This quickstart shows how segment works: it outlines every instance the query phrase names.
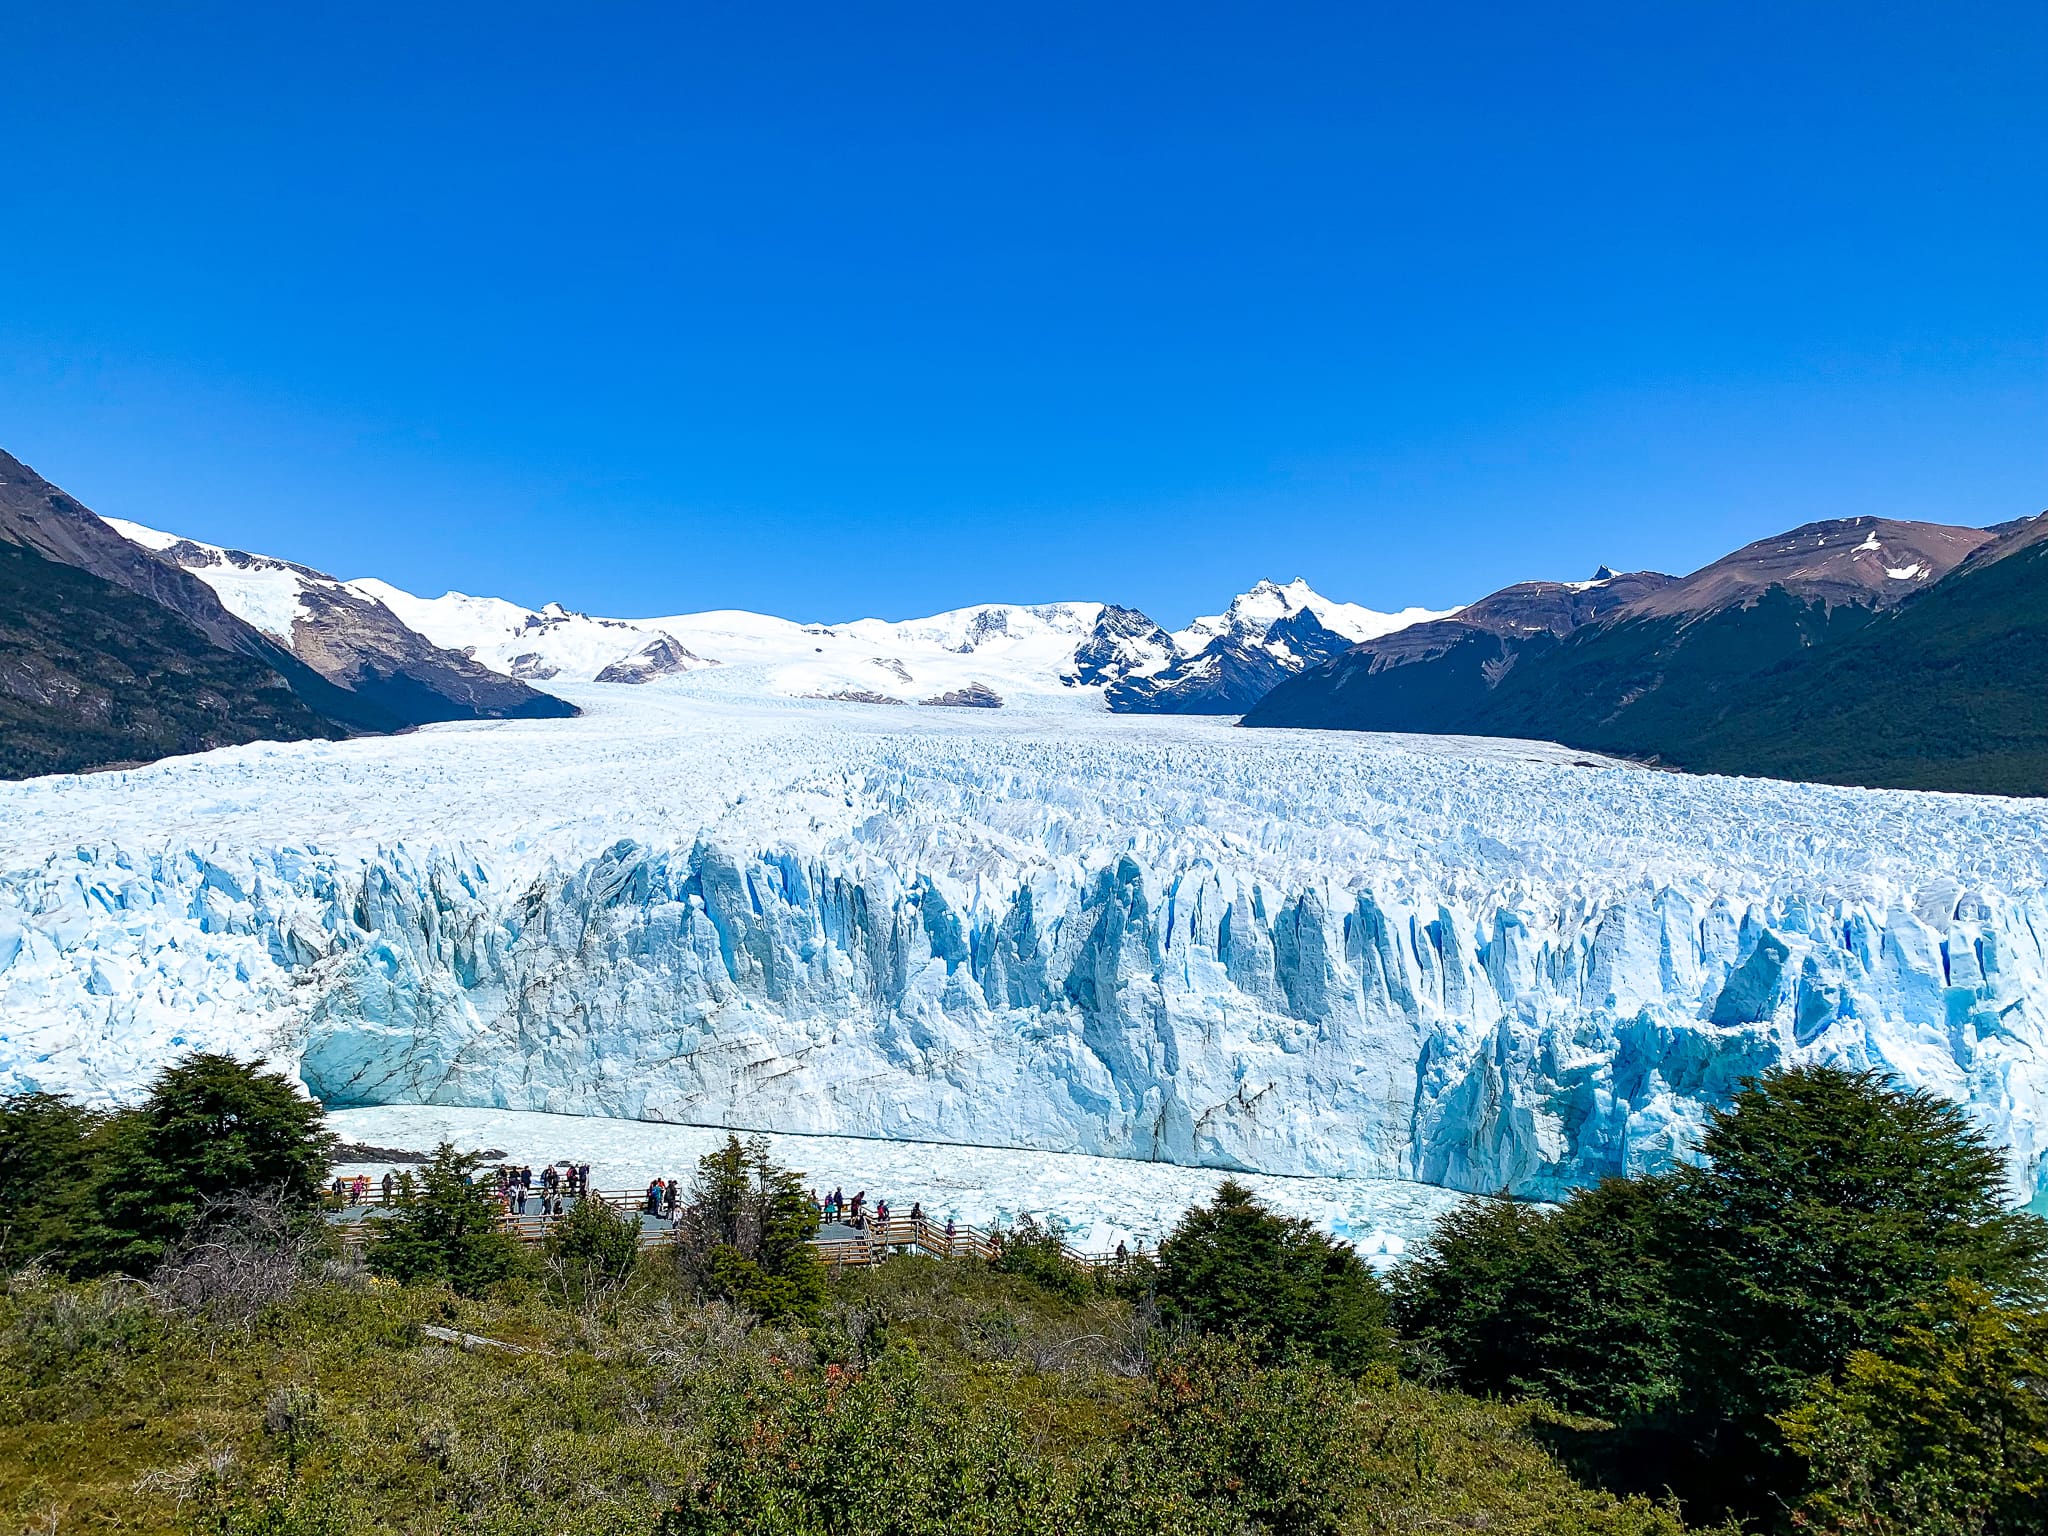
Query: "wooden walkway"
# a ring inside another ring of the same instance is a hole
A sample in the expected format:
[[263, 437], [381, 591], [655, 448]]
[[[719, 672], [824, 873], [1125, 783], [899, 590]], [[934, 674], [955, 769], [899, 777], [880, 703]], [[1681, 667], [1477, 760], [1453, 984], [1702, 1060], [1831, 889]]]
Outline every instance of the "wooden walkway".
[[[822, 1261], [832, 1268], [871, 1266], [896, 1255], [913, 1255], [945, 1259], [993, 1259], [1000, 1253], [999, 1231], [956, 1224], [949, 1236], [945, 1223], [893, 1214], [885, 1225], [869, 1217], [861, 1227], [842, 1222], [824, 1223], [812, 1241]], [[620, 1214], [638, 1218], [642, 1251], [658, 1250], [675, 1239], [671, 1222], [645, 1212], [645, 1190], [598, 1190], [590, 1194]], [[368, 1238], [367, 1224], [385, 1203], [380, 1189], [373, 1186], [361, 1199], [329, 1214], [346, 1244], [355, 1246]], [[530, 1196], [526, 1215], [508, 1211], [500, 1217], [501, 1229], [523, 1242], [541, 1243], [564, 1217], [539, 1214], [540, 1196]], [[1066, 1261], [1084, 1269], [1114, 1268], [1120, 1262], [1114, 1255], [1088, 1254], [1062, 1243], [1061, 1254]]]

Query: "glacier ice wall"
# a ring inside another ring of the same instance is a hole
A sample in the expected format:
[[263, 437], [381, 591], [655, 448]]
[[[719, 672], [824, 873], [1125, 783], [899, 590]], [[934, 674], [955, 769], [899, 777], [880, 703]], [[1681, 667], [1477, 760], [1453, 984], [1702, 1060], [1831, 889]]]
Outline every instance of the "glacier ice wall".
[[117, 1100], [186, 1047], [268, 1052], [334, 1104], [433, 1102], [1090, 1152], [1286, 1173], [1391, 1175], [1530, 1195], [1679, 1157], [1740, 1078], [1775, 1061], [1818, 1059], [1879, 1066], [1965, 1103], [2010, 1157], [2015, 1193], [2048, 1199], [2048, 804], [1656, 774], [1533, 744], [1232, 730], [1222, 722], [759, 701], [718, 669], [641, 687], [570, 690], [582, 719], [444, 726], [377, 741], [250, 745], [113, 773], [0, 785], [0, 1092], [33, 1086]]
[[2016, 1194], [2048, 1191], [2048, 907], [2041, 896], [1949, 887], [1886, 903], [1789, 891], [1709, 896], [1649, 880], [1614, 890], [1434, 899], [1319, 881], [1269, 885], [1206, 859], [1173, 863], [1130, 852], [1022, 866], [1008, 882], [812, 850], [620, 840], [580, 856], [502, 870], [471, 851], [325, 853], [304, 847], [148, 854], [82, 846], [0, 879], [0, 1089], [39, 1086], [117, 1095], [185, 1045], [264, 1047], [295, 1061], [307, 1087], [333, 1105], [430, 1102], [1077, 1151], [1279, 1173], [1396, 1175], [1467, 1189], [1538, 1195], [1678, 1157], [1739, 1079], [1777, 1061], [1813, 1059], [1877, 1066], [1965, 1102], [2009, 1153]]

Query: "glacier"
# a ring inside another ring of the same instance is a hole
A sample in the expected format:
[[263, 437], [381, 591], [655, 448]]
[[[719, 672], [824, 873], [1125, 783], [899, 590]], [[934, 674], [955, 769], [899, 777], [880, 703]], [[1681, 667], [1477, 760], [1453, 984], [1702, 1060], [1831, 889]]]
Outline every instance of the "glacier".
[[904, 710], [747, 696], [745, 668], [725, 667], [628, 688], [563, 686], [583, 719], [448, 724], [389, 739], [242, 746], [138, 769], [0, 785], [0, 1091], [41, 1088], [118, 1101], [187, 1047], [266, 1052], [333, 1108], [426, 1104], [1072, 1153], [1279, 1175], [1397, 1179], [1536, 1198], [1680, 1159], [1739, 1080], [1779, 1061], [1877, 1066], [1963, 1103], [2006, 1154], [2014, 1199], [2048, 1204], [2048, 806], [2033, 802], [1674, 775], [1530, 742], [1236, 730], [1222, 721], [1040, 710]]

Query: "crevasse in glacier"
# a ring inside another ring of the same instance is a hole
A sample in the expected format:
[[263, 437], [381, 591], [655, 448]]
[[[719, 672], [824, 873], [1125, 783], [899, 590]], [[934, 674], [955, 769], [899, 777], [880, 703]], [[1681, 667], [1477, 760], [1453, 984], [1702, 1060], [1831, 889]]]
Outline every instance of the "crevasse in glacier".
[[[1073, 743], [1069, 724], [848, 727], [843, 706], [760, 729], [725, 718], [729, 773], [709, 774], [672, 731], [580, 735], [577, 721], [298, 750], [253, 776], [224, 753], [103, 787], [102, 799], [24, 804], [0, 890], [0, 1083], [121, 1094], [186, 1044], [272, 1049], [332, 1106], [428, 1102], [1075, 1151], [1280, 1173], [1395, 1175], [1461, 1188], [1538, 1195], [1683, 1156], [1710, 1107], [1767, 1064], [1804, 1058], [1873, 1065], [1966, 1102], [2009, 1156], [2021, 1199], [2048, 1189], [2048, 914], [2037, 875], [2038, 823], [2013, 804], [1697, 780], [1459, 744], [1260, 742], [1216, 728], [1160, 723]], [[446, 769], [501, 770], [513, 808], [445, 826]], [[514, 767], [534, 743], [609, 743], [593, 764]], [[1915, 828], [1940, 854], [1869, 855], [1858, 838]], [[347, 829], [375, 807], [386, 842]]]

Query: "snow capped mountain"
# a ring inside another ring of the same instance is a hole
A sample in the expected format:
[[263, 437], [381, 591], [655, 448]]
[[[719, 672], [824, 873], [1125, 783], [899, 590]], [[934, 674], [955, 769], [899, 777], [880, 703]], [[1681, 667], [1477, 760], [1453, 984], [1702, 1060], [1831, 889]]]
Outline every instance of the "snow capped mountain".
[[362, 578], [346, 583], [353, 591], [382, 604], [411, 628], [442, 648], [467, 655], [495, 672], [529, 681], [587, 682], [666, 637], [656, 624], [590, 617], [553, 602], [536, 611], [503, 599], [452, 592], [426, 600], [381, 580]]
[[1069, 706], [1101, 708], [1100, 688], [1126, 677], [1149, 675], [1171, 664], [1176, 652], [1173, 637], [1138, 611], [1101, 603], [983, 604], [912, 620], [861, 619], [838, 624], [803, 623], [737, 609], [631, 620], [592, 617], [552, 604], [535, 611], [503, 600], [452, 593], [425, 600], [381, 581], [361, 578], [349, 587], [383, 604], [438, 645], [462, 652], [507, 675], [548, 682], [633, 682], [716, 666], [734, 669], [731, 689], [886, 704], [927, 702], [975, 690], [1008, 703], [1060, 701]]
[[1172, 637], [1183, 652], [1194, 656], [1218, 639], [1255, 644], [1265, 643], [1275, 627], [1298, 623], [1305, 612], [1321, 628], [1354, 644], [1420, 623], [1447, 617], [1458, 610], [1429, 610], [1414, 606], [1394, 613], [1384, 613], [1358, 605], [1333, 601], [1316, 592], [1302, 577], [1283, 585], [1264, 579], [1235, 599], [1224, 614], [1197, 618]]
[[740, 693], [737, 662], [636, 689], [567, 684], [584, 718], [443, 725], [392, 738], [234, 747], [139, 769], [0, 785], [0, 1087], [131, 1094], [167, 1056], [196, 1045], [273, 1053], [332, 1105], [436, 1103], [1091, 1153], [1276, 1173], [1408, 1177], [1462, 1189], [1541, 1194], [1678, 1157], [1739, 1079], [1780, 1060], [1877, 1066], [1962, 1101], [2008, 1155], [2014, 1192], [2048, 1201], [2048, 810], [2040, 803], [1665, 775], [1529, 743], [1235, 730], [1218, 721], [960, 709], [886, 709]]
[[1111, 708], [1131, 712], [1243, 714], [1284, 680], [1341, 655], [1351, 646], [1457, 613], [1413, 608], [1390, 614], [1325, 599], [1299, 578], [1284, 586], [1263, 580], [1237, 599], [1224, 614], [1200, 618], [1172, 637], [1176, 653], [1167, 666], [1112, 682], [1107, 695]]
[[227, 611], [282, 644], [325, 679], [390, 715], [394, 725], [522, 714], [567, 714], [569, 706], [487, 669], [464, 656], [436, 648], [380, 602], [323, 573], [290, 561], [192, 540], [119, 519], [104, 518], [107, 525], [158, 560], [191, 573], [212, 588]]
[[380, 581], [363, 578], [348, 585], [380, 602], [430, 639], [508, 675], [538, 681], [637, 681], [715, 665], [739, 669], [729, 685], [738, 691], [883, 704], [949, 701], [957, 697], [1142, 712], [1240, 712], [1275, 680], [1365, 638], [1440, 615], [1418, 608], [1390, 614], [1324, 599], [1300, 579], [1284, 586], [1263, 580], [1220, 615], [1199, 619], [1175, 636], [1138, 610], [1103, 603], [983, 604], [917, 619], [810, 624], [735, 610], [629, 620], [590, 617], [553, 604], [536, 611], [498, 599], [452, 594], [425, 600]]

